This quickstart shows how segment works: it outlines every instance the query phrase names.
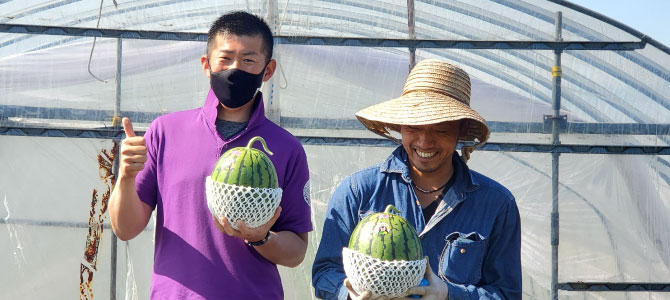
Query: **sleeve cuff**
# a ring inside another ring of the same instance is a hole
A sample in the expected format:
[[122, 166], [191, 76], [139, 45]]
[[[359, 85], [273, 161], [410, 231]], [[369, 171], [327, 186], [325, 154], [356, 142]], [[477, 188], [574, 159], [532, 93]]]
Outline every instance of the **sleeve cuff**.
[[349, 294], [347, 289], [344, 284], [342, 284], [339, 290], [337, 299], [340, 300], [347, 300]]
[[446, 282], [446, 283], [448, 287], [448, 295], [447, 300], [454, 299], [467, 299], [469, 298], [469, 294], [466, 289], [465, 286], [461, 285], [457, 285], [450, 282]]

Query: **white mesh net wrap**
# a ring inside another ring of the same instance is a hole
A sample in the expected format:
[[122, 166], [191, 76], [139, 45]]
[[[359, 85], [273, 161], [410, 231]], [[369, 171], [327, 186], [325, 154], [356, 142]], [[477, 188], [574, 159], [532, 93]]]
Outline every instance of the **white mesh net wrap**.
[[210, 211], [219, 219], [225, 216], [233, 228], [237, 229], [236, 220], [243, 220], [249, 228], [255, 228], [268, 222], [272, 217], [281, 200], [282, 192], [282, 188], [254, 188], [221, 183], [211, 179], [211, 176], [206, 176], [206, 191], [207, 203]]
[[370, 291], [373, 299], [379, 296], [398, 297], [405, 297], [409, 288], [418, 285], [425, 274], [426, 266], [426, 259], [410, 261], [394, 260], [396, 261], [383, 261], [344, 247], [342, 253], [344, 270], [355, 291], [360, 294], [366, 291]]

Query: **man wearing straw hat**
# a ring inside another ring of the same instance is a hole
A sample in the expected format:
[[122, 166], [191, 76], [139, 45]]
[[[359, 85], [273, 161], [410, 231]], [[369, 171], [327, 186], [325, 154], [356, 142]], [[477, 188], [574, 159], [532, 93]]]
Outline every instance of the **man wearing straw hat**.
[[[420, 295], [422, 299], [521, 299], [520, 228], [520, 217], [513, 195], [504, 187], [495, 181], [469, 169], [466, 163], [472, 151], [489, 139], [489, 130], [484, 119], [470, 107], [470, 82], [468, 74], [457, 66], [432, 59], [419, 62], [411, 71], [406, 81], [402, 96], [364, 109], [356, 113], [357, 118], [370, 130], [384, 137], [395, 140], [390, 131], [400, 132], [401, 145], [381, 164], [357, 172], [344, 179], [332, 195], [326, 214], [321, 242], [313, 265], [313, 282], [316, 296], [325, 299], [371, 299], [371, 292], [356, 293], [345, 275], [342, 263], [342, 248], [347, 246], [352, 232], [359, 220], [371, 213], [383, 211], [389, 203], [401, 210], [401, 216], [414, 225], [420, 235], [424, 254], [429, 259], [425, 275], [429, 285], [409, 288], [409, 294]], [[468, 144], [461, 149], [461, 157], [456, 151], [459, 140]]]

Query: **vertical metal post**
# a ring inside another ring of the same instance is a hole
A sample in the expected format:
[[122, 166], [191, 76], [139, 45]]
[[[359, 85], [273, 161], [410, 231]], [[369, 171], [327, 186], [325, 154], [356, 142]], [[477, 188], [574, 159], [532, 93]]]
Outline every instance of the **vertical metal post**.
[[[264, 96], [265, 113], [267, 118], [276, 124], [280, 126], [280, 118], [281, 114], [280, 109], [279, 89], [277, 88], [283, 75], [280, 64], [280, 54], [277, 48], [277, 39], [274, 39], [275, 45], [273, 56], [277, 63], [277, 67], [275, 70], [275, 74], [266, 82], [261, 90]], [[272, 31], [273, 36], [279, 35], [279, 30], [280, 24], [278, 9], [278, 4], [277, 0], [267, 0], [266, 5], [267, 10], [266, 21]]]
[[[559, 153], [552, 151], [552, 202], [551, 225], [552, 268], [551, 285], [551, 300], [558, 300], [558, 257], [559, 235], [559, 212], [558, 201], [559, 179]], [[555, 62], [552, 68], [553, 86], [552, 92], [553, 104], [552, 133], [552, 144], [555, 146], [560, 144], [559, 133], [560, 128], [561, 88], [561, 50], [554, 50], [555, 56]], [[555, 35], [556, 41], [562, 41], [562, 11], [557, 11], [555, 19]]]
[[[112, 232], [110, 228], [111, 234], [111, 246], [110, 279], [110, 300], [116, 300], [116, 286], [117, 264], [117, 238], [113, 231]], [[118, 169], [118, 162], [113, 165]], [[114, 160], [117, 161], [119, 160]]]
[[[414, 0], [407, 0], [408, 14], [408, 39], [416, 39], [415, 32], [415, 17]], [[409, 47], [409, 69], [411, 70], [416, 63], [416, 53], [415, 55], [416, 49], [413, 47]]]
[[[121, 122], [120, 114], [121, 96], [121, 82], [122, 60], [122, 38], [117, 38], [117, 54], [116, 75], [115, 79], [116, 85], [116, 95], [114, 113], [112, 124], [115, 127], [120, 130]], [[117, 238], [113, 231], [111, 231], [111, 244], [110, 279], [110, 300], [116, 300], [117, 255]], [[119, 167], [119, 156], [120, 146], [117, 145], [116, 154], [113, 163], [113, 175], [116, 180]]]
[[121, 126], [120, 112], [121, 96], [121, 68], [122, 60], [121, 56], [122, 50], [122, 38], [117, 38], [117, 50], [116, 73], [115, 80], [116, 86], [115, 88], [116, 92], [115, 105], [114, 110], [114, 114], [112, 120], [112, 126]]

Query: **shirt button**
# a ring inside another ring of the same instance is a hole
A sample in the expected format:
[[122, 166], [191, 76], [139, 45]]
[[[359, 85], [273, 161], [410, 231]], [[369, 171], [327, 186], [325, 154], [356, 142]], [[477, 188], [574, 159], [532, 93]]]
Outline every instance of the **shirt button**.
[[463, 247], [461, 250], [460, 248], [460, 253], [463, 254], [467, 253], [466, 252], [466, 251]]

